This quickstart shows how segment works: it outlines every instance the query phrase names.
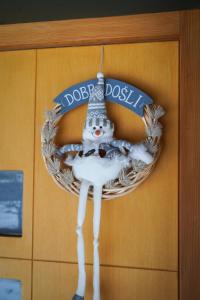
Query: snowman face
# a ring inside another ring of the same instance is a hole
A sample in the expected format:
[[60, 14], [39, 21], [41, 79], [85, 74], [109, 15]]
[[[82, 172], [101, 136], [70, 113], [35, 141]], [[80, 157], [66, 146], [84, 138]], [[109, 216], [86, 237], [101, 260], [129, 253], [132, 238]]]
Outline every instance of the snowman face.
[[98, 141], [104, 142], [102, 141], [109, 139], [113, 137], [114, 127], [110, 128], [110, 126], [104, 126], [100, 125], [102, 126], [94, 126], [90, 128], [85, 128], [83, 132], [83, 140]]

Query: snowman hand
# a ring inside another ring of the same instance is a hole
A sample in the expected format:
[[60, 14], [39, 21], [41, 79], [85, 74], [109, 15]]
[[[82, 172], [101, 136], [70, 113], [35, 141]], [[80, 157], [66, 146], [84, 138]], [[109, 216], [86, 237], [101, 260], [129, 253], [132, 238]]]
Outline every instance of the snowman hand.
[[133, 160], [138, 160], [142, 161], [146, 164], [151, 164], [153, 161], [153, 157], [147, 150], [147, 149], [144, 144], [135, 144], [137, 145], [132, 145], [132, 146], [129, 153], [129, 157]]

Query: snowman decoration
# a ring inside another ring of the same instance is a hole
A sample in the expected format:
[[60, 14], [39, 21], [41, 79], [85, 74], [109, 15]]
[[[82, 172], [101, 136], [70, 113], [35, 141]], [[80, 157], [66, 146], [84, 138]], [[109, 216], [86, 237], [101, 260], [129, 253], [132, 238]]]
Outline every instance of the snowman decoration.
[[129, 167], [132, 160], [137, 160], [141, 161], [145, 164], [151, 164], [153, 160], [153, 156], [148, 151], [144, 143], [136, 145], [124, 140], [117, 140], [113, 137], [114, 131], [114, 124], [108, 119], [107, 115], [104, 97], [104, 77], [103, 73], [97, 73], [97, 82], [89, 98], [87, 116], [83, 132], [83, 139], [82, 144], [72, 144], [64, 145], [56, 151], [57, 156], [61, 157], [66, 153], [76, 150], [77, 154], [74, 157], [68, 154], [64, 162], [71, 167], [75, 177], [81, 182], [76, 231], [77, 233], [77, 243], [78, 265], [79, 275], [76, 293], [71, 300], [84, 300], [86, 284], [85, 259], [84, 250], [84, 240], [82, 230], [85, 217], [87, 200], [88, 196], [89, 188], [93, 187], [93, 202], [94, 206], [93, 223], [93, 300], [100, 300], [100, 282], [99, 245], [99, 238], [101, 211], [102, 195], [102, 189], [104, 185], [110, 181], [115, 180], [123, 169]]

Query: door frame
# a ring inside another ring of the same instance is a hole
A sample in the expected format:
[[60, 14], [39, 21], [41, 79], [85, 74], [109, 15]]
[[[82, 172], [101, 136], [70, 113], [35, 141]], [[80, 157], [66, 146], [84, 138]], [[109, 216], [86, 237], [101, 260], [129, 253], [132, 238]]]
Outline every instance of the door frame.
[[57, 21], [42, 22], [2, 25], [0, 25], [0, 51], [73, 46], [95, 45], [157, 41], [179, 41], [179, 124], [179, 267], [178, 271], [179, 277], [179, 300], [195, 300], [200, 299], [200, 288], [199, 284], [200, 272], [200, 206], [199, 202], [200, 194], [200, 136], [199, 132], [200, 126], [200, 102], [198, 98], [200, 94], [200, 22], [200, 9], [191, 10], [159, 13], [144, 14], [124, 16]]

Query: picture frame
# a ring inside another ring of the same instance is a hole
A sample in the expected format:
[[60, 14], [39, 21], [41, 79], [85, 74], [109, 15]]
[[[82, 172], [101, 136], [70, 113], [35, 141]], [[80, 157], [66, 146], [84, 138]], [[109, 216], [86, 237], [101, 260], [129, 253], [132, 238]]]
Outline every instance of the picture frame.
[[23, 189], [23, 171], [13, 171], [15, 170], [10, 171], [6, 170], [7, 171], [0, 170], [0, 236], [9, 236], [22, 237], [22, 223]]

